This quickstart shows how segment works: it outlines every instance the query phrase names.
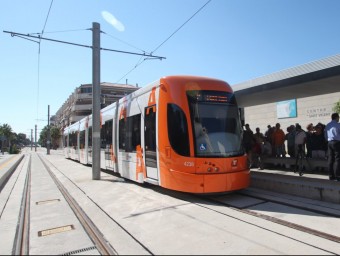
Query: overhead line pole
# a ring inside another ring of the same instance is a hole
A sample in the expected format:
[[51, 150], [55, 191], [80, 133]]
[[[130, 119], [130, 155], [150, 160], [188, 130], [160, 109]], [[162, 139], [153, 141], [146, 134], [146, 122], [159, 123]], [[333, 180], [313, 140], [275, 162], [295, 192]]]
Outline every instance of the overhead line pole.
[[48, 105], [48, 119], [47, 134], [47, 155], [50, 155], [51, 139], [50, 128], [50, 105]]
[[100, 153], [101, 149], [100, 126], [100, 95], [101, 91], [100, 84], [100, 24], [93, 21], [92, 34], [93, 43], [92, 50], [92, 98], [93, 96], [92, 105], [93, 103], [92, 110], [92, 180], [100, 180]]
[[[27, 38], [35, 38], [41, 40], [46, 40], [61, 43], [77, 46], [92, 48], [92, 113], [92, 180], [100, 180], [100, 156], [101, 150], [100, 125], [100, 96], [101, 92], [100, 83], [100, 51], [102, 50], [135, 55], [143, 56], [151, 58], [156, 58], [161, 60], [166, 58], [150, 54], [129, 52], [110, 49], [100, 47], [100, 24], [94, 21], [92, 24], [92, 33], [92, 46], [90, 46], [68, 42], [36, 36], [7, 31], [2, 31], [5, 33], [9, 33], [12, 37], [16, 36], [25, 39], [38, 43], [38, 42]], [[37, 134], [37, 125], [35, 125], [35, 131]], [[36, 150], [36, 138], [35, 141], [35, 152]]]
[[[11, 34], [12, 37], [17, 37], [35, 42], [35, 43], [39, 43], [39, 41], [37, 41], [29, 39], [27, 38], [35, 38], [41, 40], [45, 40], [54, 42], [59, 43], [67, 44], [76, 46], [88, 48], [92, 48], [94, 46], [89, 46], [87, 45], [69, 42], [53, 39], [47, 38], [40, 36], [35, 36], [30, 34], [26, 34], [8, 31], [2, 31], [5, 33]], [[150, 54], [142, 53], [138, 53], [126, 51], [110, 49], [106, 48], [100, 48], [100, 50], [115, 52], [120, 53], [129, 54], [134, 55], [141, 56], [158, 59], [163, 60], [161, 59], [166, 59], [165, 57], [157, 56]], [[93, 29], [88, 29], [91, 30]]]
[[35, 125], [35, 152], [37, 152], [37, 125]]
[[33, 149], [33, 129], [31, 129], [31, 152]]

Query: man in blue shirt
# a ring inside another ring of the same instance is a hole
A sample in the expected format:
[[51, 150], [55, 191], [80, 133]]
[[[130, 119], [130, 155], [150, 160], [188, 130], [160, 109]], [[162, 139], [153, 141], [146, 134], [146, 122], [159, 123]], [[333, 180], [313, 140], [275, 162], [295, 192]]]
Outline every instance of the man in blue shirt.
[[328, 159], [329, 179], [331, 180], [335, 180], [340, 181], [340, 133], [339, 114], [337, 113], [333, 113], [331, 117], [332, 121], [326, 125], [325, 132], [326, 137], [328, 142]]

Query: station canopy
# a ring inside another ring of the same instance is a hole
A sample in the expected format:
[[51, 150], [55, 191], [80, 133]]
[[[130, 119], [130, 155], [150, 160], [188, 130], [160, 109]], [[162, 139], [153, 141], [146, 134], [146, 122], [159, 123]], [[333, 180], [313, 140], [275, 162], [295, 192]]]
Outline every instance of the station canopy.
[[340, 54], [294, 67], [274, 73], [237, 84], [232, 85], [239, 107], [248, 107], [287, 100], [314, 96], [338, 92], [340, 91]]

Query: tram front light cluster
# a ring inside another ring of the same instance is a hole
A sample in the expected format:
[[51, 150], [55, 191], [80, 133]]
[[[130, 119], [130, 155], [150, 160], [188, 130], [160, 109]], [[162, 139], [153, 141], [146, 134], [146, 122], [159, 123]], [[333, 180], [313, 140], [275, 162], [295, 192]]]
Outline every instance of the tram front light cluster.
[[221, 169], [217, 167], [216, 168], [215, 164], [214, 164], [210, 162], [206, 162], [204, 163], [209, 165], [208, 169], [207, 167], [207, 172], [213, 172], [211, 171], [217, 172]]

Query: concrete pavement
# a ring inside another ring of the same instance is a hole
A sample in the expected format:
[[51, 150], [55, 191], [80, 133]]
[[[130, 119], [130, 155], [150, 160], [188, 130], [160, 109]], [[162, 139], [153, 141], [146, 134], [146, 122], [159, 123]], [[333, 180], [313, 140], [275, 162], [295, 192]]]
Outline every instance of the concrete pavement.
[[[12, 165], [18, 164], [18, 167], [0, 193], [0, 254], [13, 254], [13, 248], [16, 241], [17, 224], [23, 198], [23, 189], [29, 173], [31, 177], [30, 184], [30, 254], [99, 254], [76, 217], [61, 194], [57, 186], [45, 169], [38, 157], [38, 153], [45, 160], [49, 169], [63, 185], [91, 220], [96, 225], [118, 254], [130, 255], [167, 254], [217, 254], [224, 253], [226, 249], [223, 245], [224, 228], [218, 228], [222, 241], [216, 238], [219, 217], [211, 216], [212, 223], [201, 223], [202, 227], [196, 226], [202, 212], [189, 203], [161, 193], [155, 193], [151, 187], [139, 185], [105, 173], [101, 173], [101, 180], [92, 180], [91, 168], [63, 158], [61, 151], [51, 150], [51, 155], [47, 155], [43, 148], [36, 153], [28, 151], [24, 159], [19, 154], [13, 158], [9, 156], [0, 163], [0, 174]], [[267, 170], [258, 171], [253, 169], [251, 186], [289, 194], [293, 194], [326, 201], [339, 200], [329, 194], [339, 195], [339, 183], [327, 180], [327, 175], [306, 174], [302, 177], [290, 172]], [[237, 252], [244, 255], [248, 250], [243, 250], [241, 244]], [[319, 191], [319, 198], [313, 191]], [[279, 251], [285, 248], [277, 245]], [[200, 239], [203, 229], [205, 235]], [[236, 226], [233, 234], [238, 232]], [[209, 249], [205, 246], [209, 242]], [[211, 239], [206, 236], [210, 233]], [[254, 230], [248, 232], [260, 232]]]

